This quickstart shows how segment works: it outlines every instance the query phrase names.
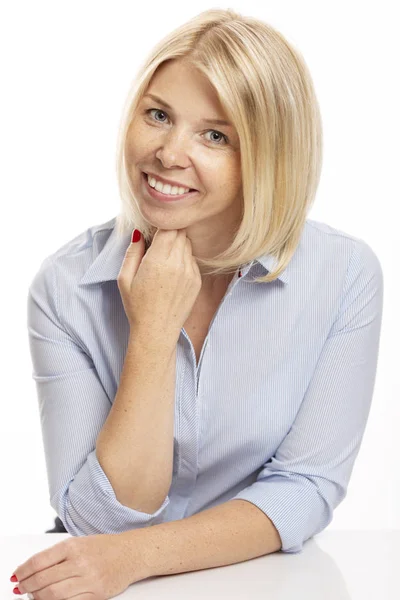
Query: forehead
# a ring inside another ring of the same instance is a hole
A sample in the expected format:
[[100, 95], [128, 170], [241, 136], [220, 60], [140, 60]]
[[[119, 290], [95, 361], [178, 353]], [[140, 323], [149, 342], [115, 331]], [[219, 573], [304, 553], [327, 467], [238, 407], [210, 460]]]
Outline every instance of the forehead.
[[[200, 121], [208, 124], [224, 126], [229, 127], [233, 127], [232, 123], [227, 120], [223, 119], [215, 118], [201, 118]], [[148, 93], [142, 98], [153, 101], [163, 106], [172, 111], [175, 109], [163, 99], [155, 94]]]
[[215, 89], [204, 74], [193, 66], [186, 63], [181, 59], [168, 61], [160, 65], [154, 73], [144, 94], [143, 100], [161, 101], [168, 110], [182, 114], [189, 112], [191, 108], [209, 122], [232, 126], [225, 112]]

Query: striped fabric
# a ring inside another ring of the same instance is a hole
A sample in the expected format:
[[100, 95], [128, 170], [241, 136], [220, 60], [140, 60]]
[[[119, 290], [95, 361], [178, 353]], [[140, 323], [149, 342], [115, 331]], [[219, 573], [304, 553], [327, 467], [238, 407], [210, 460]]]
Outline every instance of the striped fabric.
[[151, 515], [121, 505], [96, 457], [96, 440], [115, 398], [128, 344], [129, 326], [116, 281], [132, 233], [118, 240], [114, 218], [104, 224], [91, 227], [45, 259], [30, 284], [27, 305], [29, 343], [38, 398], [51, 504], [71, 535], [111, 534], [179, 519], [235, 498], [252, 502], [271, 519], [281, 536], [283, 553], [300, 553], [306, 540], [322, 531], [333, 519], [333, 511], [346, 496], [347, 488], [367, 423], [375, 384], [383, 304], [383, 273], [377, 256], [366, 242], [323, 223], [307, 219], [299, 245], [287, 268], [275, 282], [255, 284], [253, 278], [267, 273], [274, 266], [274, 258], [267, 254], [237, 270], [209, 328], [197, 367], [192, 344], [183, 328], [177, 345], [173, 480], [168, 494], [160, 508]]

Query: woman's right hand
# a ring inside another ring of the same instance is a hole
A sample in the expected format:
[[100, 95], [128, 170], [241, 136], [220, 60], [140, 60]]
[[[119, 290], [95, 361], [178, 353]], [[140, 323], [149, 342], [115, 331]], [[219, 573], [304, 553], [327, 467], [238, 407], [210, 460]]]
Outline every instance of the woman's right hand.
[[172, 336], [175, 344], [178, 340], [181, 329], [189, 316], [202, 285], [201, 273], [193, 256], [190, 239], [186, 235], [186, 229], [164, 230], [158, 228], [146, 253], [144, 240], [142, 234], [139, 241], [128, 246], [117, 280], [118, 286], [127, 318], [133, 331], [145, 336], [154, 335], [160, 340]]

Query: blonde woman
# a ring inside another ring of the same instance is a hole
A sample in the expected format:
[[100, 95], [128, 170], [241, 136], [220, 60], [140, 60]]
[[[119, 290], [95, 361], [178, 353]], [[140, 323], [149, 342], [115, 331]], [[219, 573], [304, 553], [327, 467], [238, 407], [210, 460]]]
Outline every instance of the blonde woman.
[[301, 54], [267, 23], [229, 10], [207, 10], [172, 32], [155, 47], [135, 79], [122, 116], [117, 153], [117, 170], [122, 204], [119, 216], [82, 233], [45, 260], [29, 288], [28, 311], [29, 338], [40, 407], [51, 504], [72, 537], [38, 554], [16, 569], [21, 591], [38, 592], [60, 598], [110, 598], [140, 579], [237, 563], [274, 552], [300, 553], [305, 542], [328, 526], [345, 495], [364, 432], [372, 399], [378, 354], [383, 298], [383, 278], [380, 262], [367, 242], [307, 217], [317, 192], [322, 160], [321, 118], [312, 80]]

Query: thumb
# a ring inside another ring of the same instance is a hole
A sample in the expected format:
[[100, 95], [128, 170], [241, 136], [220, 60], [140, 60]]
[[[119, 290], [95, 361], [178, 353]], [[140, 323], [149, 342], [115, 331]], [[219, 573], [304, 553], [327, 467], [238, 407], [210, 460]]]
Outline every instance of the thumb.
[[139, 246], [138, 242], [143, 242], [144, 239], [140, 231], [141, 230], [135, 229], [132, 232], [131, 241], [131, 245], [132, 245], [136, 246], [135, 247], [136, 250]]
[[141, 262], [145, 253], [145, 244], [143, 236], [139, 230], [136, 229], [132, 231], [131, 242], [128, 246], [119, 272], [119, 277], [124, 274], [131, 281], [134, 276], [135, 276]]
[[134, 229], [131, 238], [131, 242], [127, 249], [128, 253], [134, 257], [139, 258], [139, 262], [142, 258], [146, 251], [144, 238], [139, 229]]

